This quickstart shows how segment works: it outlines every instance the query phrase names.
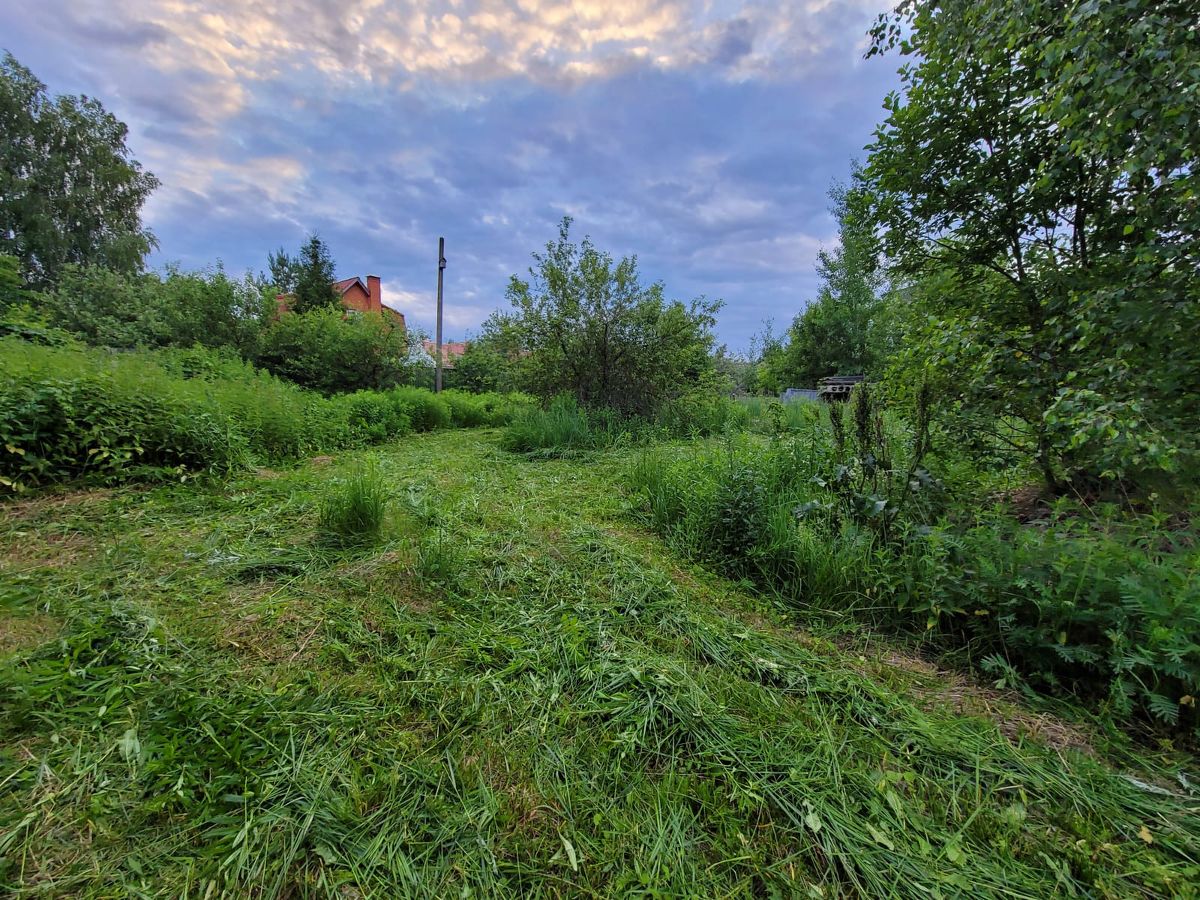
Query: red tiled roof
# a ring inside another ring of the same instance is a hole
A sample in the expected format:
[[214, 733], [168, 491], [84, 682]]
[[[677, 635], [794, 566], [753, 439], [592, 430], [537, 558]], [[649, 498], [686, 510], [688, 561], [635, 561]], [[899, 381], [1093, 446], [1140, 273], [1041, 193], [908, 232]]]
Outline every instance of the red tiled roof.
[[356, 276], [349, 278], [334, 282], [332, 286], [339, 296], [343, 295], [356, 283], [360, 285], [366, 291], [366, 286], [362, 284], [361, 279]]
[[[452, 367], [455, 360], [460, 357], [466, 352], [469, 342], [465, 341], [444, 341], [442, 345], [443, 366]], [[435, 341], [426, 339], [423, 343], [424, 348], [431, 357], [435, 358], [436, 345]]]

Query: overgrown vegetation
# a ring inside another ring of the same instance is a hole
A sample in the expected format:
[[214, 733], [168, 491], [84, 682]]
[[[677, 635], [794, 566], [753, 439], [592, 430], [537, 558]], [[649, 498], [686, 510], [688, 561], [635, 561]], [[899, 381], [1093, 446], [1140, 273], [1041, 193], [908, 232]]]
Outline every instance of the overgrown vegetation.
[[359, 392], [327, 398], [284, 382], [237, 359], [203, 350], [113, 353], [75, 346], [45, 346], [11, 337], [0, 339], [0, 364], [7, 376], [0, 388], [0, 477], [7, 489], [18, 489], [81, 477], [104, 482], [144, 478], [179, 478], [198, 473], [228, 473], [251, 462], [270, 464], [442, 427], [502, 424], [531, 402], [526, 397], [493, 395], [454, 400], [463, 412], [455, 419], [448, 401], [418, 387]]
[[[1200, 690], [1200, 559], [1195, 550], [1200, 537], [1189, 523], [1151, 509], [1135, 515], [1116, 506], [1088, 506], [1066, 499], [1029, 511], [962, 495], [955, 496], [926, 468], [930, 437], [924, 429], [884, 415], [861, 388], [850, 410], [796, 403], [800, 424], [789, 422], [781, 404], [767, 411], [769, 440], [734, 434], [719, 443], [647, 453], [630, 475], [648, 521], [683, 553], [753, 582], [807, 610], [853, 614], [870, 622], [914, 630], [944, 649], [964, 648], [977, 665], [1007, 687], [1034, 687], [1094, 701], [1120, 720], [1133, 716], [1196, 735], [1195, 697]], [[955, 469], [943, 453], [935, 468]], [[984, 481], [973, 487], [993, 491], [998, 483]]]

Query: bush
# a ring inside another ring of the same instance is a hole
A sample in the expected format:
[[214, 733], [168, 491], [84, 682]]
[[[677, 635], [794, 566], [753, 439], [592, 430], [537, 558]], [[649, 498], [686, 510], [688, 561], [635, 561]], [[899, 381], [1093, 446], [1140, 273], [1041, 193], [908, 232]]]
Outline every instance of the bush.
[[664, 403], [660, 408], [655, 421], [666, 434], [676, 437], [695, 437], [719, 434], [727, 429], [742, 430], [748, 427], [751, 419], [749, 410], [735, 401], [715, 391], [696, 391]]
[[87, 475], [109, 481], [137, 477], [170, 477], [203, 470], [228, 471], [246, 462], [249, 442], [220, 411], [209, 410], [203, 400], [203, 391], [136, 358], [104, 358], [100, 354], [32, 345], [11, 338], [0, 341], [0, 354], [7, 377], [0, 390], [0, 480], [10, 488]]
[[370, 542], [378, 538], [382, 530], [388, 497], [386, 482], [374, 466], [357, 471], [351, 478], [332, 483], [320, 506], [319, 528], [324, 538], [331, 543], [345, 546]]
[[1039, 688], [1104, 699], [1119, 717], [1145, 711], [1164, 723], [1196, 725], [1195, 698], [1200, 692], [1200, 559], [1195, 532], [1171, 532], [1150, 518], [1096, 520], [1096, 513], [1065, 505], [1050, 521], [1025, 526], [1000, 511], [962, 530], [944, 526], [915, 536], [900, 562], [907, 584], [896, 593], [902, 606], [922, 623], [937, 627], [943, 635], [967, 643], [985, 668], [1009, 685], [1028, 683]]
[[392, 393], [369, 391], [359, 391], [336, 399], [358, 441], [369, 444], [379, 443], [411, 433], [413, 429], [410, 406]]
[[384, 390], [406, 381], [409, 371], [408, 334], [379, 313], [349, 313], [339, 308], [322, 308], [303, 313], [286, 313], [262, 333], [256, 362], [272, 373], [302, 386], [328, 395], [362, 389]]
[[164, 277], [155, 274], [123, 275], [101, 267], [65, 266], [53, 291], [41, 296], [38, 305], [52, 324], [93, 345], [121, 348], [205, 345], [231, 348], [242, 354], [252, 354], [267, 313], [260, 288], [249, 278], [234, 281], [219, 267], [209, 271], [187, 273], [171, 268]]

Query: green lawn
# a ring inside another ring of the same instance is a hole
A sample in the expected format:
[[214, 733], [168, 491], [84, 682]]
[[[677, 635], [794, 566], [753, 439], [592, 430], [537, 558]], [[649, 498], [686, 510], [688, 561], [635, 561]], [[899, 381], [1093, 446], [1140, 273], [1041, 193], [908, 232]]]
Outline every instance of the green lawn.
[[[45, 494], [0, 505], [0, 889], [21, 895], [148, 896], [518, 897], [1196, 896], [1200, 875], [1200, 804], [1159, 753], [1138, 761], [1087, 731], [986, 692], [885, 644], [802, 632], [783, 610], [677, 558], [635, 521], [622, 486], [635, 452], [532, 462], [500, 451], [495, 431], [439, 432], [281, 472], [261, 471], [227, 483]], [[339, 549], [320, 540], [316, 528], [322, 491], [369, 456], [395, 488], [382, 541], [368, 549]]]

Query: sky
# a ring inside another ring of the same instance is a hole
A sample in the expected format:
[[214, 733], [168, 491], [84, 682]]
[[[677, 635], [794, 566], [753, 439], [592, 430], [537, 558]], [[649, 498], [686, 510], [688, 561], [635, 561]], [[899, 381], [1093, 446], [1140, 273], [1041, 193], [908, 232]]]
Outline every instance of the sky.
[[864, 60], [867, 28], [888, 3], [877, 0], [778, 0], [774, 2], [643, 0], [406, 0], [0, 0], [0, 43], [56, 92], [93, 95], [129, 126], [132, 153], [163, 182], [143, 212], [160, 245], [151, 264], [204, 268], [220, 260], [230, 272], [265, 270], [269, 250], [296, 249], [313, 230], [330, 245], [339, 277], [381, 275], [384, 302], [430, 333], [434, 318], [438, 236], [446, 238], [445, 334], [457, 338], [472, 334], [493, 309], [508, 307], [504, 294], [511, 274], [526, 274], [533, 252], [553, 238], [564, 214], [574, 218], [572, 232], [619, 257], [636, 253], [644, 280], [663, 280], [668, 298], [722, 298], [717, 338], [735, 352], [745, 351], [769, 319], [778, 334], [815, 294], [817, 251], [837, 244], [826, 191], [864, 156], [887, 93], [897, 87], [896, 58]]

